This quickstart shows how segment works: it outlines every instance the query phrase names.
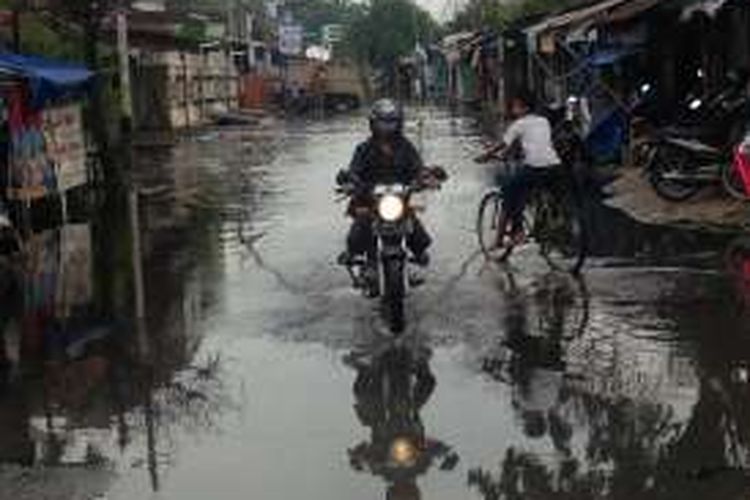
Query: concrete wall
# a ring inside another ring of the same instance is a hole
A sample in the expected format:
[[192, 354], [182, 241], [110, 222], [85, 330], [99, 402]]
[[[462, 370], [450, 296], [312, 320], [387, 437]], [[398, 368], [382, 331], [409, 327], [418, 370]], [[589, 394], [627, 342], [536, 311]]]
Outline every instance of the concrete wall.
[[151, 53], [141, 52], [133, 66], [133, 91], [136, 129], [148, 130], [178, 129], [206, 124], [216, 115], [239, 108], [239, 75], [230, 57], [223, 52], [212, 52], [200, 54], [171, 51]]

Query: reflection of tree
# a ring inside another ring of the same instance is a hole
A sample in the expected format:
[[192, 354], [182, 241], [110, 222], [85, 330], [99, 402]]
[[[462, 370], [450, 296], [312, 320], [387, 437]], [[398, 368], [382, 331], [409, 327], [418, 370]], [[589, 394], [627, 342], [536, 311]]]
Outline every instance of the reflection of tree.
[[[674, 294], [658, 302], [658, 316], [668, 320], [682, 338], [690, 340], [700, 381], [697, 390], [697, 403], [689, 409], [675, 407], [682, 402], [646, 396], [649, 373], [624, 373], [629, 369], [615, 347], [610, 354], [616, 380], [606, 380], [585, 364], [572, 374], [570, 363], [571, 350], [562, 349], [563, 379], [554, 402], [546, 412], [546, 427], [543, 434], [529, 437], [545, 438], [549, 453], [533, 452], [525, 446], [512, 446], [506, 451], [498, 471], [475, 469], [469, 475], [468, 484], [486, 499], [565, 499], [624, 498], [667, 499], [740, 498], [748, 486], [744, 473], [748, 464], [750, 439], [750, 395], [749, 376], [750, 344], [735, 328], [736, 316], [728, 313], [730, 292], [720, 285], [702, 291], [719, 300], [700, 300], [687, 304]], [[544, 356], [539, 356], [542, 340], [532, 340], [527, 332], [536, 325], [528, 320], [529, 299], [517, 299], [523, 302], [509, 308], [517, 317], [506, 320], [510, 356], [499, 353], [486, 360], [485, 367], [490, 374], [514, 386], [514, 394], [528, 389], [528, 374], [545, 368]], [[678, 281], [673, 288], [683, 290], [696, 281], [682, 283]], [[512, 342], [514, 329], [520, 341]], [[598, 341], [606, 342], [614, 339], [607, 337]], [[616, 379], [625, 374], [628, 380]], [[680, 369], [673, 364], [668, 369]]]

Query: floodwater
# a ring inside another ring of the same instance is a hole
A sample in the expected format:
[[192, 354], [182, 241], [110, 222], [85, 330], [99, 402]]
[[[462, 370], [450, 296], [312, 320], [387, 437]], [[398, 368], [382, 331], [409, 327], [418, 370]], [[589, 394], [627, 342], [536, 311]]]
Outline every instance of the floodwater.
[[[202, 134], [171, 148], [143, 147], [135, 153], [138, 199], [124, 192], [100, 199], [92, 215], [74, 215], [66, 225], [40, 230], [26, 241], [24, 256], [3, 262], [0, 286], [0, 500], [9, 499], [265, 499], [473, 499], [704, 498], [740, 500], [750, 491], [746, 478], [750, 457], [750, 252], [743, 237], [642, 226], [599, 204], [594, 210], [593, 255], [581, 280], [551, 272], [533, 250], [519, 253], [507, 269], [488, 264], [478, 253], [473, 228], [477, 203], [494, 176], [490, 168], [470, 163], [480, 143], [473, 121], [427, 108], [421, 142], [428, 162], [443, 164], [452, 176], [442, 191], [427, 196], [424, 218], [435, 239], [428, 282], [408, 299], [408, 335], [397, 345], [385, 335], [376, 307], [351, 290], [346, 273], [334, 265], [348, 225], [332, 191], [333, 178], [367, 130], [362, 117], [271, 124], [260, 130], [228, 129]], [[386, 457], [394, 439], [405, 436], [420, 444], [408, 466], [396, 470]]]

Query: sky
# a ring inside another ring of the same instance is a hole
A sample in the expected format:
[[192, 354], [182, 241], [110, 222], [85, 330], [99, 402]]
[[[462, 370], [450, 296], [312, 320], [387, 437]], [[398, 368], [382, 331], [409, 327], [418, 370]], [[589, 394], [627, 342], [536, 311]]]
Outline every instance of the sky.
[[459, 6], [463, 0], [416, 0], [420, 5], [431, 12], [436, 19], [443, 21], [452, 16], [451, 7], [454, 5]]

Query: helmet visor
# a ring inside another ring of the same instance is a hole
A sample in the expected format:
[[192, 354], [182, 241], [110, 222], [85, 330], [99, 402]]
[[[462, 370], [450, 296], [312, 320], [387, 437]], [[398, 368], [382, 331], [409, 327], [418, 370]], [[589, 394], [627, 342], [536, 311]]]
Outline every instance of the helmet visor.
[[373, 120], [373, 130], [376, 134], [385, 135], [394, 135], [399, 131], [400, 127], [400, 122], [397, 118], [389, 119], [381, 119], [383, 118]]

